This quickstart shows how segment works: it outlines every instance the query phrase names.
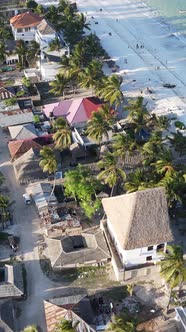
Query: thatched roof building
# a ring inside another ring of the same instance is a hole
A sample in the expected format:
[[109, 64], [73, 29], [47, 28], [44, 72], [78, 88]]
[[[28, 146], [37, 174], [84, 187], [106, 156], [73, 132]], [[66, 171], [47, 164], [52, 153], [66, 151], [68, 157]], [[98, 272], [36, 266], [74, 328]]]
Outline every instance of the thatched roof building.
[[148, 189], [129, 194], [122, 195], [103, 199], [102, 202], [107, 218], [115, 236], [120, 244], [122, 249], [127, 250], [146, 247], [148, 246], [172, 241], [173, 237], [169, 223], [168, 208], [164, 188], [155, 188], [151, 189]]
[[20, 157], [13, 162], [13, 165], [16, 178], [19, 183], [28, 183], [28, 181], [39, 179], [43, 179], [46, 178], [46, 174], [44, 173], [39, 165], [40, 159], [39, 151], [32, 148], [29, 149], [29, 150]]

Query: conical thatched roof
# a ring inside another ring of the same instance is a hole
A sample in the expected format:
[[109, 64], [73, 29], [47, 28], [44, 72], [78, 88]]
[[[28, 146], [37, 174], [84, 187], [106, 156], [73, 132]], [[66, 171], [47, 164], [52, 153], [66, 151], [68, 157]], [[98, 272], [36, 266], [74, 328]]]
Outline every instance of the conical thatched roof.
[[171, 241], [173, 238], [169, 223], [167, 203], [164, 188], [154, 188], [137, 192], [104, 199], [102, 201], [103, 206], [107, 216], [108, 224], [111, 227], [115, 237], [118, 241], [123, 249], [127, 250], [145, 247], [152, 245], [159, 244]]

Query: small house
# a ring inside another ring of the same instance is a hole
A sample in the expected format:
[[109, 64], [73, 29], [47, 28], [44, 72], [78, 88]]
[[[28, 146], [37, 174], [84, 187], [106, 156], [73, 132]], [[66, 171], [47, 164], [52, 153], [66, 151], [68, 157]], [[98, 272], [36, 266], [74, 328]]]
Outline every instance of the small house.
[[13, 299], [21, 298], [24, 294], [23, 275], [22, 264], [18, 264], [14, 265], [5, 265], [4, 267], [0, 268], [0, 299]]
[[95, 112], [99, 110], [103, 104], [102, 103], [98, 98], [94, 97], [90, 97], [86, 98], [79, 98], [66, 100], [53, 104], [49, 104], [44, 106], [43, 111], [45, 114], [47, 118], [54, 117], [54, 118], [63, 117], [66, 119], [70, 126], [77, 127], [82, 127], [86, 125], [88, 121], [91, 117], [93, 112]]
[[46, 178], [46, 173], [44, 173], [39, 165], [40, 159], [40, 157], [39, 150], [31, 148], [30, 149], [17, 159], [13, 162], [13, 166], [15, 174], [16, 179], [19, 183], [24, 184], [29, 182], [30, 181], [39, 181], [37, 180], [42, 179]]
[[62, 319], [72, 321], [73, 325], [77, 325], [77, 331], [82, 332], [94, 332], [98, 331], [96, 324], [94, 310], [91, 304], [90, 300], [86, 294], [79, 294], [73, 293], [75, 294], [51, 299], [47, 300], [49, 301], [44, 301], [44, 308], [46, 323], [46, 332], [53, 332]]
[[52, 267], [55, 271], [66, 269], [73, 269], [78, 267], [89, 266], [99, 266], [104, 265], [110, 261], [110, 254], [103, 231], [99, 227], [95, 227], [77, 234], [72, 235], [66, 235], [61, 238], [55, 239], [46, 239], [47, 247], [45, 250], [45, 255], [50, 259]]

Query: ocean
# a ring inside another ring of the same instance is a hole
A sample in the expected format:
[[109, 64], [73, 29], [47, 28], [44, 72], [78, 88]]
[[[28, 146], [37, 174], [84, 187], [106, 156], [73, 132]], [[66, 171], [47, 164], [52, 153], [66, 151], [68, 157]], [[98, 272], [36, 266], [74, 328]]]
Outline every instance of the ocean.
[[173, 31], [182, 41], [186, 42], [186, 0], [143, 0], [144, 3], [148, 5], [148, 7], [149, 7], [155, 10], [156, 14], [162, 18], [173, 30]]

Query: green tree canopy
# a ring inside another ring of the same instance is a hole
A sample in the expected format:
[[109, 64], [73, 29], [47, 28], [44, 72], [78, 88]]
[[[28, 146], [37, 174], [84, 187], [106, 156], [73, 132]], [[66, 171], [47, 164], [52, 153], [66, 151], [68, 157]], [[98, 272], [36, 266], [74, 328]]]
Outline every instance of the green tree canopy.
[[112, 321], [109, 325], [106, 331], [115, 332], [135, 332], [135, 326], [133, 322], [131, 321], [127, 321], [125, 315], [120, 314], [122, 315], [114, 316], [112, 317]]
[[100, 206], [100, 200], [96, 198], [96, 191], [101, 189], [101, 185], [99, 181], [93, 177], [89, 168], [80, 164], [76, 167], [76, 169], [68, 171], [65, 175], [65, 180], [64, 184], [65, 190], [65, 194], [69, 197], [74, 197], [83, 209], [87, 217], [90, 218]]
[[53, 149], [47, 146], [44, 146], [42, 150], [40, 152], [41, 158], [42, 158], [39, 164], [43, 171], [43, 172], [47, 172], [50, 173], [48, 174], [55, 173], [57, 169], [57, 163]]
[[54, 133], [53, 137], [56, 147], [57, 148], [62, 150], [70, 147], [70, 146], [72, 142], [72, 134], [71, 129], [67, 122], [64, 118], [60, 117], [56, 119], [54, 123], [54, 128], [58, 130]]
[[38, 4], [37, 3], [36, 1], [32, 0], [27, 0], [26, 3], [26, 7], [32, 9], [36, 9]]
[[57, 325], [54, 331], [55, 332], [76, 332], [75, 326], [74, 328], [73, 325], [74, 325], [72, 321], [64, 319], [62, 319]]
[[163, 277], [170, 288], [169, 301], [167, 306], [167, 310], [168, 309], [171, 297], [172, 290], [178, 286], [180, 290], [186, 280], [186, 261], [185, 261], [183, 256], [184, 254], [182, 246], [176, 245], [169, 246], [171, 245], [167, 246], [167, 250], [164, 254], [164, 258], [160, 262], [161, 271], [160, 272], [161, 276]]
[[108, 151], [100, 162], [99, 160], [99, 166], [102, 170], [101, 171], [98, 175], [98, 179], [99, 179], [103, 180], [105, 184], [108, 184], [111, 189], [112, 187], [111, 193], [111, 197], [112, 195], [114, 187], [118, 184], [118, 183], [126, 178], [126, 175], [123, 169], [120, 167], [119, 162], [119, 158], [114, 155], [113, 153], [109, 152]]
[[53, 88], [49, 91], [55, 94], [57, 96], [61, 96], [62, 94], [64, 98], [64, 93], [65, 89], [69, 86], [69, 78], [62, 74], [57, 74], [54, 81], [50, 82], [50, 86]]

